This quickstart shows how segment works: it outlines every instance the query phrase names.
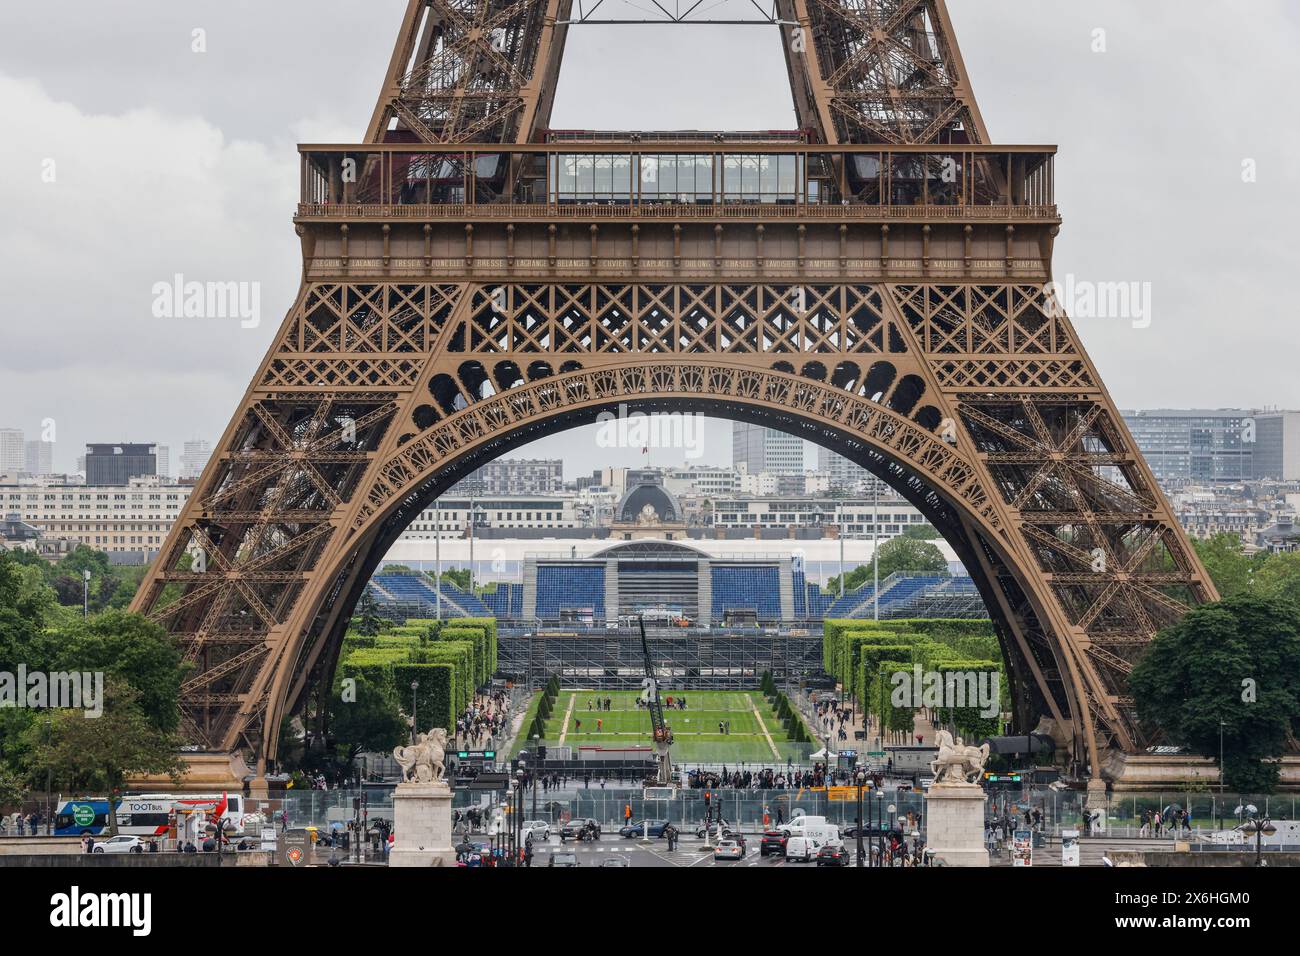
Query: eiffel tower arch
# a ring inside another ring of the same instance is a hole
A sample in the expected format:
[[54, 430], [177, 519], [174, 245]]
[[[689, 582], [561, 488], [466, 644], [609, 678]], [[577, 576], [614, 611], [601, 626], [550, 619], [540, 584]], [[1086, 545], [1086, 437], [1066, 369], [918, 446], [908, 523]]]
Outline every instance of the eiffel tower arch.
[[691, 411], [766, 424], [829, 446], [884, 479], [915, 504], [955, 548], [983, 594], [1009, 666], [1018, 727], [1050, 718], [1095, 774], [1106, 751], [1138, 752], [1159, 734], [1137, 720], [1125, 681], [1144, 644], [1192, 605], [1217, 596], [1067, 318], [1050, 295], [1052, 245], [1061, 223], [1053, 198], [1055, 147], [994, 145], [980, 117], [943, 0], [776, 0], [770, 19], [780, 32], [800, 129], [784, 133], [557, 133], [547, 129], [565, 38], [576, 19], [569, 0], [410, 0], [365, 144], [300, 146], [302, 199], [294, 219], [304, 259], [302, 288], [133, 605], [176, 635], [193, 667], [180, 697], [185, 735], [209, 751], [253, 751], [262, 771], [276, 756], [278, 726], [313, 684], [331, 679], [346, 619], [386, 549], [426, 505], [478, 466], [515, 447], [613, 411]]

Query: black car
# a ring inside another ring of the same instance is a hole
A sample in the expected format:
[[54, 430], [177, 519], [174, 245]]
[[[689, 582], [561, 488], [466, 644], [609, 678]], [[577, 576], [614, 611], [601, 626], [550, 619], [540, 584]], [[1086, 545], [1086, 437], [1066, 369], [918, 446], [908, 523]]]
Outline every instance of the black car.
[[849, 854], [841, 844], [829, 843], [822, 846], [817, 853], [816, 860], [817, 866], [837, 866], [844, 867], [849, 866]]
[[761, 838], [759, 847], [760, 857], [765, 857], [770, 855], [785, 856], [786, 843], [789, 836], [782, 830], [769, 830], [764, 832]]
[[564, 824], [561, 830], [562, 839], [599, 839], [601, 834], [600, 824], [593, 818], [575, 818]]
[[648, 830], [648, 836], [652, 838], [663, 838], [665, 829], [670, 825], [670, 821], [664, 820], [643, 820], [622, 827], [619, 832], [622, 837], [627, 838], [646, 836]]

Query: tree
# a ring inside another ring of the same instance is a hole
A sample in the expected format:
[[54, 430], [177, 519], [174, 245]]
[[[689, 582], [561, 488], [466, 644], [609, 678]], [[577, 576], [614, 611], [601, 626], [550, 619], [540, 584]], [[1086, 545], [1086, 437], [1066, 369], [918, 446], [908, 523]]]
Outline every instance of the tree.
[[[441, 579], [444, 583], [449, 583], [463, 590], [468, 590], [470, 586], [470, 573], [468, 568], [453, 568], [442, 572]], [[437, 576], [432, 572], [428, 572], [430, 579], [437, 580]]]
[[359, 600], [349, 629], [357, 634], [370, 637], [378, 635], [383, 628], [384, 620], [377, 612], [377, 605], [369, 590], [364, 590]]
[[1141, 719], [1157, 723], [1174, 742], [1185, 744], [1198, 754], [1217, 758], [1222, 734], [1224, 783], [1241, 792], [1269, 793], [1278, 781], [1278, 762], [1300, 714], [1300, 608], [1288, 601], [1244, 594], [1192, 609], [1178, 623], [1160, 632], [1131, 673], [1129, 684]]
[[[181, 740], [172, 734], [158, 729], [140, 707], [140, 692], [121, 679], [112, 678], [106, 681], [104, 711], [98, 718], [88, 717], [79, 711], [62, 710], [55, 713], [50, 721], [36, 721], [25, 732], [28, 753], [27, 768], [30, 778], [43, 780], [48, 776], [56, 790], [79, 793], [120, 791], [129, 776], [167, 774], [177, 785], [186, 768], [185, 762], [178, 757]], [[116, 833], [116, 808], [111, 806], [108, 815], [111, 832]]]
[[18, 775], [15, 774], [0, 764], [0, 813], [19, 807], [27, 797], [27, 791]]
[[1193, 539], [1193, 546], [1219, 592], [1221, 598], [1225, 598], [1248, 592], [1251, 587], [1251, 577], [1262, 558], [1244, 555], [1240, 536], [1220, 532], [1207, 539]]
[[178, 701], [182, 679], [186, 669], [176, 644], [163, 628], [140, 615], [119, 611], [109, 611], [66, 628], [59, 643], [58, 655], [52, 670], [101, 671], [110, 679], [116, 678], [126, 682], [138, 692], [140, 709], [155, 727], [162, 731], [173, 731], [179, 724]]
[[910, 525], [903, 530], [903, 537], [915, 540], [926, 541], [940, 540], [942, 537], [939, 532], [933, 526], [928, 523], [921, 523], [923, 524]]
[[330, 699], [330, 724], [331, 736], [340, 749], [340, 756], [349, 766], [362, 751], [387, 752], [405, 740], [408, 734], [408, 725], [401, 715], [399, 702], [392, 687], [370, 682], [363, 677], [355, 677], [355, 684], [348, 688], [339, 681]]
[[935, 576], [949, 576], [947, 561], [937, 546], [905, 536], [899, 536], [886, 541], [879, 549], [879, 576], [882, 580], [891, 573], [902, 572]]

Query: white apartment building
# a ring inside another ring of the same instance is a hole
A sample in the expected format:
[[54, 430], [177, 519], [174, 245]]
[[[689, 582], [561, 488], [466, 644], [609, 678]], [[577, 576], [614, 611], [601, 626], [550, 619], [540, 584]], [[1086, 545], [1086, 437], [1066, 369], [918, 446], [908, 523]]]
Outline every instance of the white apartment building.
[[924, 524], [925, 519], [913, 505], [902, 500], [881, 498], [877, 515], [870, 499], [791, 498], [736, 498], [713, 502], [713, 525], [725, 527], [794, 527], [833, 526], [842, 527], [845, 537], [858, 537], [876, 534], [887, 536], [900, 535], [908, 526]]
[[469, 515], [472, 507], [475, 518], [475, 528], [544, 529], [567, 529], [581, 526], [573, 497], [509, 496], [490, 496], [470, 498], [462, 495], [449, 495], [422, 511], [399, 537], [405, 540], [431, 540], [441, 534], [443, 538], [467, 536]]
[[0, 484], [0, 511], [6, 516], [17, 515], [20, 520], [39, 528], [46, 537], [70, 540], [106, 552], [150, 552], [160, 548], [193, 489], [161, 481], [156, 477], [133, 478], [128, 486], [88, 486], [80, 484]]

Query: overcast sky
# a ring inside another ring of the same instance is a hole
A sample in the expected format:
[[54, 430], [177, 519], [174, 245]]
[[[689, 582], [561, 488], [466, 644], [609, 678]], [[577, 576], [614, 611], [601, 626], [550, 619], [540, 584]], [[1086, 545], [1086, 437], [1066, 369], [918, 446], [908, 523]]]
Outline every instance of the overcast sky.
[[[0, 10], [0, 274], [5, 326], [0, 341], [0, 427], [20, 427], [36, 439], [46, 418], [57, 427], [56, 468], [70, 470], [86, 441], [148, 441], [171, 445], [174, 465], [186, 438], [218, 439], [297, 290], [301, 259], [290, 221], [298, 187], [294, 143], [359, 140], [370, 117], [405, 0], [134, 0], [130, 3], [5, 3]], [[1294, 224], [1300, 200], [1300, 132], [1293, 95], [1300, 5], [1284, 0], [949, 0], [980, 108], [995, 142], [1060, 144], [1056, 193], [1065, 221], [1054, 259], [1058, 280], [1150, 282], [1151, 322], [1143, 329], [1126, 320], [1078, 320], [1079, 330], [1116, 401], [1123, 407], [1300, 406], [1294, 295], [1285, 291], [1296, 270]], [[795, 125], [777, 32], [769, 27], [585, 26], [570, 32], [552, 125], [563, 128], [789, 128]], [[243, 329], [237, 319], [159, 319], [152, 314], [153, 286], [180, 273], [190, 280], [260, 282], [262, 323]], [[569, 475], [638, 459], [598, 448], [589, 431], [552, 437], [520, 453], [564, 457]], [[729, 424], [710, 422], [704, 461], [729, 461]], [[205, 30], [207, 52], [191, 52], [194, 29]], [[1258, 181], [1242, 182], [1246, 160], [1253, 161]], [[1094, 52], [1098, 28], [1105, 31], [1105, 52]]]

